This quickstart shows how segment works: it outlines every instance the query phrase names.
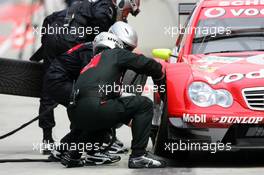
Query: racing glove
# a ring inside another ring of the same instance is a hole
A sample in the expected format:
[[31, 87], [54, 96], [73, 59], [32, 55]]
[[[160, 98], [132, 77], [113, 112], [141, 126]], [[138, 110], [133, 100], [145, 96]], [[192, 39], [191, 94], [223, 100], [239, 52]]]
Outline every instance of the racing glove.
[[166, 75], [165, 71], [165, 67], [163, 67], [162, 70], [163, 74], [161, 78], [157, 79], [153, 79], [155, 85], [158, 86], [158, 91], [163, 101], [166, 95], [166, 78], [165, 74]]

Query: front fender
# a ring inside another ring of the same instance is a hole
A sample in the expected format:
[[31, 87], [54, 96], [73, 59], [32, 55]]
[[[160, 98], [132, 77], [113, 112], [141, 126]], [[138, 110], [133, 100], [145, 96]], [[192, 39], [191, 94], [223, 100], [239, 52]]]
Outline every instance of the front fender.
[[189, 65], [185, 63], [178, 63], [174, 64], [171, 64], [166, 66], [166, 75], [167, 89], [168, 115], [170, 116], [174, 116], [178, 114], [178, 113], [186, 108], [186, 102], [188, 102], [187, 96], [186, 94], [189, 82], [191, 82], [193, 78], [192, 73], [192, 71]]

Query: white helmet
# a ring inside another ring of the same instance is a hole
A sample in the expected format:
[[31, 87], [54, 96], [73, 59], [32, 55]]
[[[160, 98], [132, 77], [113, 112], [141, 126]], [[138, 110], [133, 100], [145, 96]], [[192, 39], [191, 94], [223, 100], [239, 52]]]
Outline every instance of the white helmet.
[[138, 36], [136, 31], [128, 24], [124, 22], [120, 21], [118, 21], [110, 27], [109, 32], [112, 33], [118, 37], [124, 44], [124, 48], [132, 51], [133, 50], [137, 47], [138, 41]]
[[116, 5], [117, 9], [117, 19], [119, 20], [126, 21], [127, 18], [130, 12], [133, 16], [137, 16], [140, 12], [140, 8], [139, 10], [140, 4], [140, 0], [113, 0], [113, 3]]
[[95, 38], [93, 42], [93, 53], [96, 54], [107, 48], [111, 49], [118, 48], [123, 48], [124, 46], [122, 42], [117, 36], [112, 33], [107, 32], [103, 32], [99, 34], [95, 37]]

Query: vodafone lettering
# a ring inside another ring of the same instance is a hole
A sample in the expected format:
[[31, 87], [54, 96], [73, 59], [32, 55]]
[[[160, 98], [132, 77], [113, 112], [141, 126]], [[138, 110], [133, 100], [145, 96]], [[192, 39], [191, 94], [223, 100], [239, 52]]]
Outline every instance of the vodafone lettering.
[[213, 79], [211, 77], [205, 76], [205, 78], [208, 82], [210, 84], [215, 85], [221, 82], [228, 83], [236, 82], [237, 81], [241, 80], [245, 78], [250, 79], [264, 79], [264, 69], [261, 69], [261, 70], [248, 73], [246, 75], [241, 73], [237, 73], [226, 75], [228, 76], [223, 76]]
[[217, 8], [210, 8], [206, 10], [205, 9], [204, 15], [205, 17], [210, 18], [217, 18], [225, 16], [227, 13], [230, 14], [235, 17], [246, 16], [251, 17], [256, 16], [260, 16], [258, 15], [264, 16], [264, 8], [260, 9], [256, 8], [247, 8], [229, 9], [229, 8], [227, 9], [219, 7], [215, 7]]

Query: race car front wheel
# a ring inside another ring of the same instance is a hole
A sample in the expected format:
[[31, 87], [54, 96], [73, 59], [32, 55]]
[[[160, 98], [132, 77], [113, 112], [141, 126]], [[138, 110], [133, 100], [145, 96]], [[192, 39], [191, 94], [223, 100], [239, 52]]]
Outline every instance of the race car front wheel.
[[[152, 127], [151, 138], [153, 142], [153, 150], [154, 154], [160, 156], [175, 159], [184, 159], [188, 157], [190, 152], [186, 151], [175, 151], [171, 152], [170, 147], [168, 150], [167, 146], [171, 144], [169, 143], [174, 143], [175, 140], [170, 139], [169, 136], [169, 129], [168, 122], [169, 124], [168, 117], [168, 107], [166, 98], [162, 101], [156, 101], [154, 97], [154, 105], [156, 105], [158, 106], [160, 110], [159, 112], [155, 111], [154, 112], [154, 113], [157, 112], [156, 114], [160, 114], [160, 116], [159, 125], [153, 125]], [[178, 133], [173, 133], [176, 134]]]
[[[166, 156], [165, 149], [165, 144], [168, 140], [168, 124], [167, 107], [167, 100], [165, 99], [162, 106], [160, 120], [160, 125], [158, 126], [153, 125], [152, 129], [152, 133], [151, 135], [153, 143], [153, 150], [154, 154], [161, 156]], [[162, 104], [162, 101], [161, 102]]]

